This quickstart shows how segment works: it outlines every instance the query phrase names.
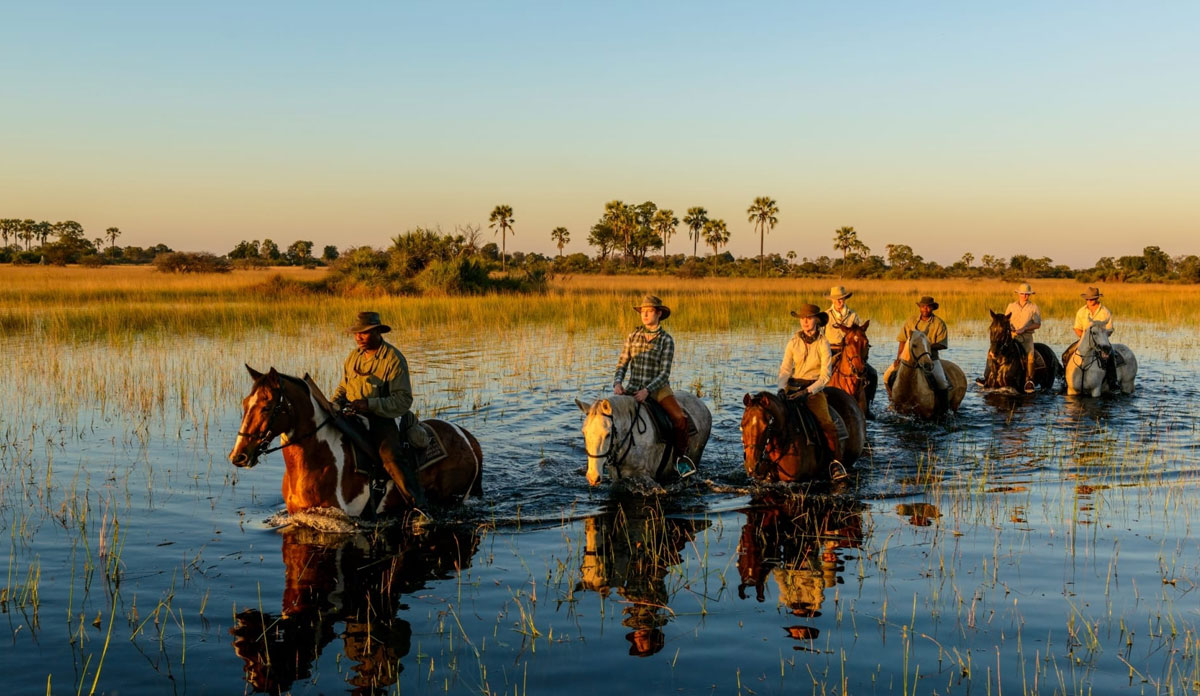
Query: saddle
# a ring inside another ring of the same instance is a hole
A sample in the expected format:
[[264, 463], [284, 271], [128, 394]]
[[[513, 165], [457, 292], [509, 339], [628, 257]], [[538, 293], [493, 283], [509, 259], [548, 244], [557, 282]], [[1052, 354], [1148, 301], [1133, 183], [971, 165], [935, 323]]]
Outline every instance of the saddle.
[[[652, 398], [647, 398], [643, 403], [655, 433], [656, 441], [665, 445], [663, 456], [656, 472], [656, 478], [661, 477], [669, 464], [675, 461], [677, 457], [685, 453], [676, 451], [675, 442], [673, 437], [674, 427], [665, 409], [659, 402]], [[684, 410], [684, 416], [687, 423], [687, 431], [689, 439], [698, 434], [698, 429], [690, 416]]]

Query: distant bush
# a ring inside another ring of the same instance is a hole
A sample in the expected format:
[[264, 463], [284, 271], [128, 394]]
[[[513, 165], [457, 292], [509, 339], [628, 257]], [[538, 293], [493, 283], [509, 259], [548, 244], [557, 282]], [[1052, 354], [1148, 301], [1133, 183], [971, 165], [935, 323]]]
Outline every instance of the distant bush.
[[167, 273], [229, 273], [232, 269], [231, 264], [224, 258], [205, 252], [171, 252], [158, 254], [152, 263], [157, 271]]
[[106, 262], [104, 258], [96, 254], [91, 254], [80, 257], [79, 264], [84, 267], [91, 268], [96, 268], [104, 266]]
[[286, 278], [279, 274], [274, 274], [262, 283], [253, 287], [255, 293], [264, 296], [276, 298], [283, 298], [303, 296], [318, 294], [330, 294], [332, 290], [326, 279], [307, 281]]

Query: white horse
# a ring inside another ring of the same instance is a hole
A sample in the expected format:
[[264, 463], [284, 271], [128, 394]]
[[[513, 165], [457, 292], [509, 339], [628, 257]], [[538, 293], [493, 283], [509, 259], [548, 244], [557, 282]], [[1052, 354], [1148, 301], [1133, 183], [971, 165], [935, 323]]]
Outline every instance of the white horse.
[[1137, 369], [1137, 360], [1131, 350], [1123, 344], [1111, 344], [1104, 322], [1092, 322], [1088, 329], [1083, 332], [1075, 352], [1066, 363], [1065, 381], [1068, 395], [1088, 395], [1095, 397], [1111, 391], [1105, 376], [1104, 360], [1112, 359], [1114, 353], [1121, 355], [1125, 363], [1115, 367], [1121, 393], [1133, 394]]
[[[587, 479], [591, 485], [597, 485], [604, 475], [606, 466], [611, 467], [610, 475], [614, 480], [633, 477], [645, 477], [656, 479], [667, 446], [662, 440], [671, 441], [671, 432], [658, 434], [648, 407], [629, 395], [614, 395], [589, 404], [576, 400], [577, 405], [585, 415], [583, 430], [588, 457]], [[689, 440], [687, 456], [698, 466], [711, 432], [712, 416], [706, 405], [697, 397], [688, 393], [676, 393], [675, 397], [696, 430]]]

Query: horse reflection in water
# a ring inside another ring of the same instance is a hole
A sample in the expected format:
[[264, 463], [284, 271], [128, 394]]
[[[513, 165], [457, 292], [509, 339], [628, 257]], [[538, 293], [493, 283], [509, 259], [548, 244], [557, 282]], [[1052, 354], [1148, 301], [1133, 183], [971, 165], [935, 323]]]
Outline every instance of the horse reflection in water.
[[665, 645], [664, 628], [674, 615], [668, 605], [673, 593], [666, 584], [669, 569], [682, 562], [681, 553], [697, 534], [709, 526], [707, 521], [663, 516], [661, 509], [630, 504], [619, 506], [613, 511], [585, 520], [585, 547], [578, 589], [592, 590], [607, 598], [614, 589], [624, 601], [622, 624], [631, 630], [624, 636], [630, 644], [630, 656], [647, 657], [660, 651]]
[[[813, 496], [766, 493], [754, 497], [750, 508], [745, 511], [746, 519], [739, 542], [737, 563], [741, 582], [738, 588], [739, 598], [747, 599], [747, 588], [754, 588], [757, 602], [765, 602], [767, 576], [774, 578], [778, 593], [778, 601], [793, 617], [812, 619], [820, 616], [827, 590], [842, 582], [840, 575], [844, 570], [844, 559], [837, 554], [840, 549], [860, 548], [862, 540], [861, 504], [856, 501]], [[813, 640], [819, 636], [820, 629], [807, 623], [784, 626], [785, 634], [796, 640]], [[797, 645], [794, 650], [807, 650], [807, 646]]]
[[[429, 580], [449, 578], [469, 565], [480, 539], [474, 529], [431, 528], [419, 535], [372, 543], [360, 536], [332, 536], [295, 525], [283, 531], [282, 549], [286, 581], [280, 615], [247, 608], [236, 615], [236, 625], [231, 629], [234, 651], [244, 661], [245, 679], [256, 692], [274, 694], [287, 693], [294, 682], [310, 678], [313, 665], [327, 645], [340, 635], [351, 672], [347, 678], [352, 694], [376, 694], [395, 684], [402, 667], [400, 661], [411, 649], [412, 627], [396, 613], [403, 608], [402, 597], [423, 588]], [[345, 624], [339, 635], [337, 629], [339, 623]]]

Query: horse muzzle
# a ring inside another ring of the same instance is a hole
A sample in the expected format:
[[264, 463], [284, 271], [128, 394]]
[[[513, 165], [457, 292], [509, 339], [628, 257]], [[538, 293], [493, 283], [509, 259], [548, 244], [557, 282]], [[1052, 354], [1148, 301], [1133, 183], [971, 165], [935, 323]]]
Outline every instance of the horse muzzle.
[[593, 463], [593, 459], [589, 457], [589, 461], [586, 473], [586, 478], [591, 486], [595, 486], [599, 484], [602, 478], [602, 473], [601, 464]]
[[231, 452], [229, 459], [234, 466], [241, 468], [253, 468], [258, 462], [257, 457], [251, 455], [243, 451], [241, 452]]

